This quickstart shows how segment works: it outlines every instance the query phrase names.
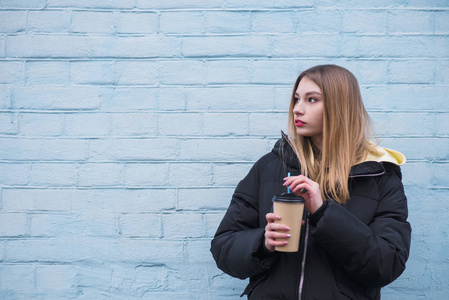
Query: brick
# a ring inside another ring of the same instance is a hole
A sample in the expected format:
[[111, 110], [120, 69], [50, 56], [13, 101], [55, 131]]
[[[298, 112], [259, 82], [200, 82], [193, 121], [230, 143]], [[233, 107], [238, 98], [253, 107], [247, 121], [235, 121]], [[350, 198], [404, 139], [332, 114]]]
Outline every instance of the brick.
[[[297, 31], [304, 33], [313, 33], [317, 32], [324, 33], [339, 33], [342, 27], [342, 16], [340, 10], [333, 10], [331, 9], [327, 10], [317, 9], [315, 10], [302, 10], [298, 11], [296, 18], [298, 19]], [[321, 20], [318, 22], [314, 22], [310, 20]], [[310, 50], [309, 46], [303, 47]], [[305, 43], [302, 45], [310, 45]], [[308, 53], [314, 53], [313, 51]]]
[[78, 139], [71, 140], [67, 139], [57, 140], [59, 139], [12, 139], [4, 138], [2, 143], [0, 143], [0, 157], [5, 160], [19, 160], [23, 161], [30, 160], [39, 160], [43, 161], [50, 160], [83, 160], [87, 158], [87, 141]]
[[117, 27], [116, 29], [117, 33], [128, 33], [132, 34], [137, 33], [158, 33], [158, 14], [151, 12], [120, 12], [118, 16]]
[[406, 10], [395, 10], [389, 12], [388, 19], [388, 33], [433, 33], [434, 29], [434, 19], [432, 11]]
[[255, 136], [259, 135], [266, 136], [268, 135], [278, 137], [281, 131], [288, 132], [288, 114], [283, 112], [281, 113], [255, 113], [249, 114], [249, 133], [251, 136]]
[[76, 194], [71, 197], [71, 206], [74, 211], [83, 211], [90, 210], [94, 211], [98, 209], [109, 212], [126, 213], [131, 213], [158, 212], [166, 210], [171, 210], [175, 208], [175, 202], [176, 192], [174, 189], [148, 188], [119, 188], [121, 189], [112, 188], [108, 189], [91, 189], [86, 196], [83, 190], [83, 193], [79, 195]]
[[119, 221], [120, 227], [120, 231], [121, 235], [128, 237], [154, 237], [158, 238], [162, 236], [162, 232], [161, 217], [159, 214], [127, 214], [120, 216]]
[[202, 115], [198, 113], [167, 113], [163, 114], [158, 114], [158, 131], [159, 135], [165, 136], [192, 135], [201, 135], [203, 126]]
[[256, 160], [266, 153], [267, 147], [266, 141], [259, 139], [223, 139], [216, 138], [212, 139], [198, 139], [180, 140], [180, 159], [184, 159], [202, 161], [215, 161], [223, 160], [221, 161]]
[[221, 60], [219, 61], [210, 61], [207, 63], [207, 67], [206, 82], [209, 84], [226, 84], [233, 83], [240, 84], [249, 83], [251, 74], [250, 62], [247, 60]]
[[64, 117], [64, 134], [70, 136], [105, 136], [110, 134], [110, 119], [108, 114], [89, 113], [85, 114], [81, 113], [74, 114], [66, 114]]
[[97, 160], [111, 160], [166, 160], [175, 159], [177, 156], [177, 141], [173, 139], [167, 139], [162, 138], [158, 139], [122, 139], [100, 140], [90, 140], [90, 158]]
[[27, 28], [28, 32], [32, 32], [59, 33], [64, 33], [69, 31], [71, 19], [71, 15], [69, 11], [49, 11], [45, 10], [43, 11], [28, 11], [27, 24]]
[[204, 236], [204, 225], [203, 216], [204, 215], [200, 214], [175, 213], [173, 214], [162, 214], [163, 230], [163, 234], [164, 238], [189, 238], [200, 237]]
[[138, 164], [126, 164], [124, 168], [124, 184], [127, 186], [166, 186], [168, 179], [168, 164], [152, 163], [140, 163]]
[[[5, 257], [5, 241], [1, 241], [3, 242], [0, 242], [0, 262], [3, 262]], [[0, 294], [1, 296], [1, 291]]]
[[[389, 66], [389, 82], [394, 83], [433, 83], [435, 76], [435, 70], [436, 66], [435, 61], [431, 60], [416, 60], [412, 60], [390, 61]], [[413, 65], [414, 72], [410, 72], [410, 66]]]
[[202, 84], [205, 80], [206, 67], [204, 63], [200, 61], [192, 61], [185, 60], [181, 61], [160, 61], [161, 75], [161, 84], [181, 84], [185, 85], [192, 84]]
[[19, 115], [19, 120], [20, 134], [27, 136], [57, 136], [62, 133], [63, 117], [61, 114], [23, 113]]
[[25, 77], [25, 70], [24, 63], [20, 61], [0, 61], [0, 84], [15, 84], [19, 85], [24, 83]]
[[[372, 113], [371, 115], [374, 119], [377, 131], [380, 134], [389, 136], [389, 135], [428, 136], [433, 136], [444, 135], [448, 133], [448, 125], [444, 114], [436, 113], [437, 114], [429, 113]], [[426, 126], [416, 126], [416, 121], [413, 120], [419, 120], [419, 123], [428, 125]]]
[[[405, 165], [401, 166], [403, 176], [402, 181], [405, 186], [428, 187], [430, 184], [431, 179], [433, 170], [432, 165], [424, 162], [407, 162]], [[407, 153], [404, 154], [407, 156]], [[419, 176], [415, 175], [419, 174]], [[407, 193], [407, 187], [406, 190]]]
[[47, 0], [47, 7], [60, 8], [90, 8], [105, 9], [134, 8], [135, 6], [135, 0], [99, 0], [94, 2], [87, 0], [68, 0], [63, 2], [56, 0]]
[[[313, 52], [313, 56], [336, 57], [341, 55], [340, 50], [340, 38], [336, 35], [331, 35], [325, 34], [321, 35], [311, 34], [303, 34], [299, 36], [288, 35], [278, 36], [274, 36], [272, 39], [272, 48], [271, 52], [273, 57], [297, 57], [308, 56]], [[307, 44], [307, 48], [303, 46]]]
[[[440, 59], [436, 65], [435, 68], [436, 68], [435, 75], [435, 83], [440, 84], [447, 85], [449, 82], [449, 60], [442, 60]], [[1, 90], [0, 92], [1, 94]]]
[[118, 111], [122, 112], [126, 106], [126, 110], [146, 110], [156, 110], [158, 103], [158, 88], [153, 88], [141, 87], [137, 86], [132, 88], [125, 87], [109, 88], [105, 88], [101, 89], [101, 100], [102, 98], [101, 107], [102, 109], [112, 111]]
[[244, 113], [207, 113], [203, 115], [203, 127], [204, 135], [213, 136], [237, 136], [248, 135], [249, 131], [248, 122], [248, 114]]
[[224, 4], [222, 0], [197, 0], [193, 1], [189, 0], [179, 0], [175, 2], [168, 2], [164, 0], [136, 0], [136, 8], [155, 9], [192, 9], [197, 8], [201, 9], [214, 8], [222, 8]]
[[[442, 50], [449, 48], [449, 39], [439, 36], [425, 36], [425, 37], [409, 35], [399, 35], [397, 36], [389, 36], [385, 37], [373, 36], [361, 36], [359, 39], [359, 56], [364, 57], [427, 57], [431, 58], [436, 57], [447, 57], [447, 51]], [[434, 47], [427, 47], [430, 43]]]
[[[431, 175], [426, 177], [426, 178], [430, 178], [430, 182], [432, 186], [437, 187], [443, 187], [447, 185], [449, 172], [448, 164], [440, 163], [436, 164], [436, 163], [431, 165], [431, 169], [432, 171]], [[420, 175], [421, 179], [423, 177], [421, 173]]]
[[118, 76], [115, 70], [114, 62], [110, 61], [76, 61], [70, 63], [70, 82], [77, 84], [113, 84], [117, 82]]
[[18, 188], [16, 189], [3, 189], [2, 194], [2, 204], [3, 210], [10, 211], [27, 211], [31, 210], [54, 211], [66, 211], [70, 210], [72, 201], [76, 203], [78, 199], [83, 199], [88, 198], [86, 191], [69, 189], [34, 189], [28, 188], [22, 189]]
[[250, 13], [243, 11], [207, 11], [205, 14], [206, 25], [205, 26], [205, 31], [208, 33], [220, 34], [223, 33], [245, 33], [249, 31], [250, 27]]
[[286, 113], [288, 113], [288, 111], [293, 91], [294, 84], [292, 84], [291, 87], [278, 87], [280, 86], [275, 87], [274, 92], [274, 100], [275, 98], [274, 109], [277, 110], [281, 110], [285, 112]]
[[157, 90], [158, 98], [158, 108], [161, 110], [171, 111], [172, 110], [185, 110], [186, 106], [185, 91], [183, 87], [178, 88], [178, 87], [174, 88], [170, 87], [161, 87]]
[[225, 210], [229, 206], [232, 195], [235, 187], [231, 188], [210, 188], [180, 189], [178, 192], [178, 209], [185, 210], [185, 209], [192, 210]]
[[4, 163], [0, 163], [0, 185], [25, 185], [28, 183], [30, 174], [30, 164]]
[[7, 37], [4, 36], [0, 37], [0, 57], [5, 57], [6, 49], [5, 51], [6, 38]]
[[3, 134], [17, 134], [18, 132], [18, 128], [17, 115], [16, 115], [12, 113], [0, 113], [0, 133]]
[[10, 108], [11, 107], [10, 94], [10, 88], [7, 86], [0, 86], [0, 109]]
[[360, 85], [373, 84], [383, 84], [387, 83], [388, 79], [388, 68], [389, 64], [388, 60], [381, 60], [371, 59], [369, 60], [345, 60], [338, 63], [338, 65], [347, 68], [351, 72], [352, 72], [357, 79]]
[[118, 61], [115, 66], [117, 74], [117, 77], [114, 83], [120, 85], [153, 85], [158, 83], [159, 81], [158, 63], [154, 61], [144, 61], [140, 60], [138, 61]]
[[116, 186], [121, 185], [122, 179], [123, 167], [121, 164], [91, 163], [87, 164], [84, 164], [79, 167], [78, 180], [78, 186]]
[[88, 53], [88, 39], [82, 36], [40, 34], [38, 35], [22, 35], [8, 36], [6, 39], [6, 53], [7, 57], [11, 57], [46, 58], [50, 57], [54, 58], [75, 57], [85, 57]]
[[55, 164], [33, 164], [31, 170], [30, 185], [44, 186], [48, 185], [55, 186], [75, 186], [77, 178], [78, 166], [74, 164]]
[[28, 231], [27, 219], [27, 215], [22, 213], [2, 213], [0, 220], [0, 236], [5, 237], [18, 237], [22, 236], [27, 235]]
[[[163, 265], [176, 270], [182, 262], [182, 247], [183, 243], [179, 241], [167, 240], [141, 239], [136, 239], [130, 238], [128, 239], [123, 239], [116, 249], [112, 249], [110, 256], [111, 256], [110, 260], [115, 261], [130, 261], [135, 264], [154, 265], [159, 266]], [[124, 260], [123, 257], [127, 257]]]
[[[0, 278], [2, 279], [0, 282], [0, 294], [7, 291], [11, 292], [9, 295], [12, 297], [19, 296], [16, 294], [26, 291], [30, 291], [34, 290], [34, 266], [27, 264], [0, 264]], [[14, 298], [8, 298], [13, 300]]]
[[[28, 239], [10, 240], [6, 245], [6, 262], [32, 262], [36, 261], [45, 262], [58, 262], [62, 263], [78, 261], [79, 260], [91, 259], [93, 252], [92, 238], [66, 237], [65, 238], [49, 239]], [[104, 248], [103, 244], [101, 243], [95, 246], [98, 248]]]
[[92, 236], [103, 237], [107, 236], [114, 237], [118, 237], [118, 216], [114, 213], [105, 212], [97, 210], [89, 210], [91, 211], [74, 214], [69, 214], [65, 213], [59, 214], [52, 213], [50, 214], [46, 213], [32, 214], [30, 221], [30, 234], [34, 237], [53, 237], [76, 236]]
[[[258, 12], [253, 12], [251, 15], [251, 31], [259, 33], [291, 33], [295, 32], [296, 23], [298, 19], [294, 11], [262, 11]], [[300, 18], [299, 21], [303, 21]]]
[[255, 60], [252, 65], [252, 76], [251, 81], [252, 83], [275, 84], [289, 84], [293, 86], [299, 74], [297, 64], [295, 61], [287, 60]]
[[[390, 85], [370, 86], [362, 90], [363, 97], [365, 105], [368, 110], [372, 109], [377, 110], [381, 109], [386, 111], [391, 110], [438, 110], [442, 107], [446, 107], [446, 101], [448, 94], [447, 88], [437, 86], [415, 85], [409, 85], [405, 84], [401, 85], [397, 85], [389, 84]], [[392, 99], [407, 99], [407, 101], [392, 101]]]
[[73, 11], [72, 14], [72, 28], [71, 28], [73, 32], [92, 33], [114, 33], [115, 29], [116, 18], [114, 13], [110, 12], [101, 12], [79, 11]]
[[235, 163], [229, 163], [223, 164], [219, 163], [215, 163], [213, 166], [213, 184], [216, 186], [223, 186], [228, 187], [226, 186], [236, 187], [239, 181], [243, 179], [249, 171], [253, 164], [250, 163], [245, 164]]
[[385, 34], [387, 31], [387, 16], [388, 14], [386, 10], [357, 10], [353, 9], [343, 11], [342, 16], [342, 20], [341, 31], [350, 33], [371, 34]]
[[77, 275], [76, 270], [73, 266], [69, 265], [40, 265], [42, 266], [37, 266], [35, 270], [36, 274], [36, 287], [37, 291], [46, 293], [55, 294], [53, 293], [63, 292], [64, 294], [75, 293], [77, 284]]
[[209, 213], [205, 214], [206, 237], [210, 238], [214, 237], [215, 234], [220, 223], [224, 216], [224, 212], [221, 212], [217, 213]]
[[435, 33], [448, 33], [449, 31], [449, 11], [445, 10], [447, 11], [436, 11], [434, 12], [435, 24], [435, 30], [434, 28]]
[[[0, 32], [5, 33], [17, 33], [24, 32], [26, 28], [26, 18], [27, 12], [25, 11], [0, 11]], [[2, 7], [3, 9], [3, 4]]]
[[[88, 56], [94, 58], [100, 58], [104, 57], [108, 58], [112, 57], [121, 58], [151, 58], [180, 57], [180, 40], [174, 37], [169, 37], [153, 35], [145, 36], [102, 36], [92, 35], [89, 36], [90, 50]], [[80, 55], [84, 57], [88, 55]]]
[[298, 2], [286, 0], [268, 1], [270, 0], [249, 0], [244, 2], [236, 0], [226, 0], [226, 7], [237, 8], [279, 8], [283, 9], [290, 8], [300, 8], [309, 7], [315, 5], [315, 1], [309, 0], [302, 1]]
[[199, 34], [203, 33], [204, 19], [204, 14], [200, 11], [183, 11], [179, 12], [161, 12], [160, 18], [160, 22], [159, 29], [160, 27], [160, 32], [164, 33], [187, 34]]
[[4, 8], [44, 8], [45, 6], [45, 1], [43, 0], [27, 0], [16, 2], [18, 1], [10, 0], [2, 0], [1, 3], [1, 7]]
[[111, 123], [111, 135], [123, 136], [156, 135], [157, 133], [157, 115], [150, 113], [115, 113], [110, 115]]
[[[162, 290], [167, 289], [167, 277], [168, 273], [173, 271], [167, 268], [167, 266], [163, 265], [146, 264], [137, 266], [133, 265], [123, 266], [123, 265], [115, 267], [112, 273], [110, 285], [112, 289], [120, 291], [124, 297], [132, 297], [136, 299], [144, 297], [151, 297], [153, 291]], [[124, 282], [123, 278], [127, 278]]]
[[69, 63], [65, 61], [26, 61], [26, 80], [28, 84], [33, 85], [45, 85], [50, 83], [53, 85], [66, 85], [69, 81]]
[[101, 100], [100, 95], [100, 89], [97, 87], [63, 87], [41, 86], [30, 86], [32, 87], [13, 88], [11, 92], [12, 103], [14, 108], [23, 109], [90, 109], [99, 108]]
[[[234, 111], [240, 111], [269, 110], [273, 108], [274, 103], [273, 99], [274, 97], [273, 89], [268, 87], [254, 86], [241, 86], [237, 87], [220, 87], [192, 88], [186, 89], [186, 93], [187, 109], [192, 110], [211, 110], [215, 111], [219, 110]], [[251, 99], [257, 99], [257, 103], [255, 104]]]
[[177, 187], [198, 186], [206, 186], [211, 185], [211, 164], [185, 163], [173, 163], [169, 165], [169, 170], [168, 185]]
[[264, 36], [213, 36], [209, 37], [186, 37], [183, 39], [182, 50], [182, 54], [186, 57], [218, 57], [231, 56], [235, 57], [250, 56], [266, 56], [269, 52], [269, 40]]
[[26, 189], [1, 189], [1, 197], [2, 201], [1, 203], [1, 207], [3, 211], [24, 211], [33, 210], [35, 207], [35, 203], [34, 199], [30, 190]]

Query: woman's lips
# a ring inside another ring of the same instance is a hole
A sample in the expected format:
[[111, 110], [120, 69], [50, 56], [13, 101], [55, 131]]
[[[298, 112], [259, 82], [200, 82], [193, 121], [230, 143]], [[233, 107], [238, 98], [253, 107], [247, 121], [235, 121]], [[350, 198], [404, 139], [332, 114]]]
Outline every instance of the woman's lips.
[[295, 125], [298, 127], [302, 126], [308, 123], [301, 121], [303, 120], [296, 119], [295, 121]]

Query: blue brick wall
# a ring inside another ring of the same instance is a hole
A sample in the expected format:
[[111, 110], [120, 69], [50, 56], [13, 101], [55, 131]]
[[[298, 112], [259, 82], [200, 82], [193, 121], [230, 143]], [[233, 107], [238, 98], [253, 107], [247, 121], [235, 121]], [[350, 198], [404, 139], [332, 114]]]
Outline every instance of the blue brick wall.
[[322, 63], [336, 63], [349, 68], [359, 79], [366, 106], [374, 120], [383, 145], [403, 152], [409, 160], [403, 169], [413, 231], [412, 252], [405, 272], [397, 281], [383, 289], [383, 299], [447, 299], [449, 292], [449, 196], [449, 117], [449, 6], [447, 0], [383, 0], [370, 3], [354, 0], [335, 1], [325, 0], [290, 1], [184, 0], [81, 0], [0, 0], [0, 299], [236, 299], [247, 282], [231, 278], [216, 268], [209, 252], [210, 240], [228, 205], [234, 187], [259, 157], [271, 149], [281, 129], [285, 129], [290, 92], [296, 76], [305, 68]]

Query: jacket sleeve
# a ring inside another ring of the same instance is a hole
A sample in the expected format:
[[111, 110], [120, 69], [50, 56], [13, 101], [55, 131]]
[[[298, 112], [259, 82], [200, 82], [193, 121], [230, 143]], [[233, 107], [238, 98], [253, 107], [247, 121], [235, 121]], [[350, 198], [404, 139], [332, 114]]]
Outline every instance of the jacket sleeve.
[[333, 201], [329, 201], [328, 206], [316, 226], [311, 232], [318, 245], [322, 246], [335, 263], [343, 269], [353, 279], [367, 287], [382, 287], [394, 281], [404, 270], [409, 253], [411, 236], [411, 228], [407, 220], [408, 211], [406, 198], [400, 178], [395, 174], [389, 173], [382, 176], [378, 184], [379, 196], [377, 209], [370, 223], [366, 225], [342, 206]]
[[214, 238], [211, 243], [211, 251], [219, 269], [234, 277], [242, 279], [254, 276], [270, 268], [271, 263], [276, 255], [265, 253], [265, 255], [260, 255], [263, 248], [264, 236], [264, 228], [261, 228], [259, 221], [259, 206], [258, 202], [259, 178], [262, 157], [253, 167], [245, 178], [238, 184], [226, 213], [218, 228]]

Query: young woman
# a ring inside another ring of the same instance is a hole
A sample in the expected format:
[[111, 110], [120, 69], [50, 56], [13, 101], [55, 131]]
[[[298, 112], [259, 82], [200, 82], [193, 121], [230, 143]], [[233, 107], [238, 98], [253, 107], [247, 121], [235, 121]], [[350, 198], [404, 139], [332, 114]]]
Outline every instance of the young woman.
[[[403, 272], [409, 254], [411, 229], [407, 219], [407, 203], [402, 184], [400, 167], [406, 160], [401, 153], [383, 148], [370, 141], [370, 119], [363, 105], [357, 80], [347, 69], [333, 65], [320, 65], [309, 69], [300, 74], [294, 86], [289, 113], [289, 137], [284, 136], [276, 143], [272, 151], [258, 160], [244, 179], [238, 184], [229, 207], [211, 243], [211, 251], [218, 267], [229, 275], [242, 279], [250, 277], [250, 282], [243, 293], [250, 299], [380, 299], [380, 288], [392, 282]], [[299, 251], [292, 253], [275, 251], [274, 247], [287, 244], [276, 239], [289, 237], [289, 227], [273, 222], [280, 217], [272, 213], [272, 196], [285, 192], [287, 186], [297, 195], [304, 197], [306, 211], [304, 215]], [[288, 172], [294, 176], [287, 177]]]

